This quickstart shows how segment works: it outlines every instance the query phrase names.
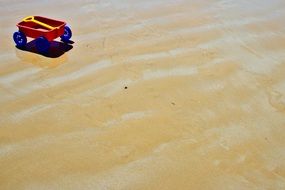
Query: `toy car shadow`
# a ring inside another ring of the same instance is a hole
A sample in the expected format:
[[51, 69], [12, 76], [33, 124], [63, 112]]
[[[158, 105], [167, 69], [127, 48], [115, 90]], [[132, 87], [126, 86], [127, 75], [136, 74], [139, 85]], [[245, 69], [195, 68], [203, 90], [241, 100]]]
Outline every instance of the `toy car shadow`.
[[21, 48], [16, 46], [18, 49], [29, 52], [34, 53], [47, 57], [51, 58], [55, 58], [59, 57], [65, 53], [69, 51], [74, 47], [72, 45], [74, 42], [70, 40], [66, 43], [59, 41], [54, 41], [50, 42], [50, 46], [49, 50], [45, 53], [39, 52], [36, 47], [36, 39], [29, 42], [23, 47]]

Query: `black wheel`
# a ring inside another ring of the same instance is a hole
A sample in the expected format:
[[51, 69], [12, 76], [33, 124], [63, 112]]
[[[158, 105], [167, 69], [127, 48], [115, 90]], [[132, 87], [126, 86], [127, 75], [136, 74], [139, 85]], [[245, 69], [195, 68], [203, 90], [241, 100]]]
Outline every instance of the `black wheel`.
[[71, 29], [67, 26], [65, 26], [64, 29], [64, 34], [61, 36], [60, 37], [63, 42], [67, 42], [71, 39], [72, 35], [72, 33]]
[[26, 35], [22, 32], [20, 31], [16, 32], [13, 34], [14, 43], [15, 42], [17, 47], [22, 48], [26, 45], [27, 41]]
[[36, 39], [36, 47], [39, 53], [47, 53], [49, 49], [50, 45], [49, 41], [44, 37], [40, 37]]

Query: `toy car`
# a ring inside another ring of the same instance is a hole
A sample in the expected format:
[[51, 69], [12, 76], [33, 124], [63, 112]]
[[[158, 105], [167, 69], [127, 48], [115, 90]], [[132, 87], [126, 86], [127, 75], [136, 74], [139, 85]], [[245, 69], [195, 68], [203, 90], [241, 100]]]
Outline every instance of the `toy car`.
[[12, 35], [17, 47], [22, 48], [26, 47], [27, 41], [27, 37], [34, 38], [36, 39], [36, 47], [39, 53], [47, 53], [49, 49], [50, 45], [50, 42], [59, 37], [60, 37], [63, 42], [67, 43], [69, 42], [71, 37], [72, 37], [72, 33], [71, 29], [67, 26], [65, 22], [44, 17], [40, 16], [30, 16], [25, 18], [16, 25], [20, 29]]

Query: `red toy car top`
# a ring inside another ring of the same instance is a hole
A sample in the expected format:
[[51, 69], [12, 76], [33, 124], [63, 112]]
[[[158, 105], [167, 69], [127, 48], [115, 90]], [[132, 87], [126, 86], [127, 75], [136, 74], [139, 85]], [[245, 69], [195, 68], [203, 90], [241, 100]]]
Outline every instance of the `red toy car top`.
[[27, 42], [27, 38], [26, 37], [36, 38], [36, 45], [39, 52], [44, 53], [48, 51], [50, 45], [48, 41], [52, 41], [57, 38], [60, 37], [62, 41], [67, 43], [69, 42], [72, 35], [71, 29], [67, 26], [65, 22], [44, 17], [40, 16], [30, 16], [25, 18], [20, 22], [16, 25], [19, 29], [19, 31], [14, 33], [13, 37], [17, 47], [24, 48]]

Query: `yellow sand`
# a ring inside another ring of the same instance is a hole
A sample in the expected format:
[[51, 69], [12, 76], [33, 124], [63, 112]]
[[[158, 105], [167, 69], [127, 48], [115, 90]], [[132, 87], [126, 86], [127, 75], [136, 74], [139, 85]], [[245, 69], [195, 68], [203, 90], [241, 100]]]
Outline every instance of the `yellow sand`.
[[[206, 0], [107, 0], [71, 1], [1, 0], [0, 5], [0, 166], [0, 189], [103, 189], [156, 190], [173, 189], [234, 190], [285, 189], [285, 0]], [[11, 37], [16, 28], [15, 24], [27, 15], [41, 15], [67, 21], [73, 32], [73, 49], [56, 58], [50, 58], [34, 53], [17, 49]]]

